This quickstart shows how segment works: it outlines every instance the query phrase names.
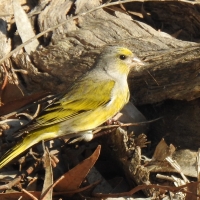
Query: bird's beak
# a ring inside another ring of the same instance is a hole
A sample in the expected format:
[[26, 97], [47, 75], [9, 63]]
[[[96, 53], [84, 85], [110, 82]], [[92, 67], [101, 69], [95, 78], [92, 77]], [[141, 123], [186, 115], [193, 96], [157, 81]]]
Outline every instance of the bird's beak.
[[132, 61], [136, 63], [141, 66], [145, 65], [145, 63], [139, 59], [139, 58], [135, 56]]

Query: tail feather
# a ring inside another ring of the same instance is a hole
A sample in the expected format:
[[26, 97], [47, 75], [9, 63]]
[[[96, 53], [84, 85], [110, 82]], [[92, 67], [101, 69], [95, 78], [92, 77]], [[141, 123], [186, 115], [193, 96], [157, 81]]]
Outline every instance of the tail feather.
[[30, 138], [24, 138], [24, 140], [20, 142], [15, 146], [11, 149], [9, 150], [1, 157], [0, 162], [0, 170], [3, 167], [12, 160], [23, 152], [27, 149], [29, 148], [38, 142], [40, 141], [33, 140], [29, 137]]
[[21, 141], [15, 146], [11, 149], [6, 152], [0, 159], [0, 169], [3, 167], [13, 159], [22, 153], [29, 148], [43, 140], [50, 139], [52, 139], [58, 136], [56, 131], [54, 132], [49, 132], [48, 128], [43, 130], [37, 131], [31, 133], [31, 132]]

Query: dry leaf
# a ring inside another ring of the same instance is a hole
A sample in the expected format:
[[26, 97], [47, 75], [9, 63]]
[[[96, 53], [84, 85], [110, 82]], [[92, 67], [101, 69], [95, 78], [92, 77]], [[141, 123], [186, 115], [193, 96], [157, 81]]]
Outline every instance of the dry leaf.
[[98, 159], [100, 152], [101, 146], [99, 145], [94, 152], [90, 157], [86, 159], [75, 167], [67, 172], [64, 176], [64, 179], [63, 179], [56, 185], [54, 189], [58, 192], [62, 192], [67, 191], [74, 190], [78, 189], [90, 170], [96, 162], [97, 158]]
[[[12, 101], [16, 99], [22, 98], [23, 96], [23, 94], [18, 85], [8, 82], [7, 82], [5, 87], [2, 92], [2, 96], [1, 97], [3, 105]], [[0, 113], [1, 115], [1, 111]]]
[[14, 101], [10, 101], [10, 102], [1, 107], [0, 108], [0, 116], [5, 115], [9, 113], [14, 112], [26, 105], [34, 102], [35, 101], [48, 95], [50, 93], [44, 92], [40, 92], [33, 94], [29, 96], [25, 96], [19, 99]]
[[164, 161], [166, 157], [171, 156], [175, 150], [175, 148], [171, 143], [170, 146], [167, 145], [164, 139], [162, 139], [156, 147], [154, 154], [152, 158], [153, 159], [159, 161]]

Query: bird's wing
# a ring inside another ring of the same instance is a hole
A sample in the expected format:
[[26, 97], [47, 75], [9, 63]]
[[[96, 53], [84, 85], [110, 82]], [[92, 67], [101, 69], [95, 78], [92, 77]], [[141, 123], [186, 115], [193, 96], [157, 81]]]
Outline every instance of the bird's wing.
[[111, 96], [112, 90], [115, 84], [114, 80], [98, 82], [98, 84], [97, 84], [93, 81], [90, 80], [86, 82], [88, 83], [84, 83], [84, 88], [82, 87], [74, 87], [65, 95], [41, 113], [41, 114], [32, 125], [29, 125], [26, 130], [28, 131], [40, 128], [46, 126], [53, 125], [72, 118], [84, 112], [86, 112], [97, 109], [101, 106], [105, 106], [111, 99]]

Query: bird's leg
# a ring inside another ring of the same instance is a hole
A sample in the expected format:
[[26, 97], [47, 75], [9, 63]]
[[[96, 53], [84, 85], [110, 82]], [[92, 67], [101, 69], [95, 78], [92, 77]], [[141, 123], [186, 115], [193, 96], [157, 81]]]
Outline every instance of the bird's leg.
[[118, 120], [123, 114], [120, 112], [119, 112], [110, 119], [106, 121], [106, 124], [109, 125], [116, 124], [114, 125], [119, 125], [120, 126], [124, 124], [122, 123]]
[[120, 112], [119, 112], [110, 119], [105, 122], [105, 127], [108, 126], [108, 128], [107, 129], [103, 129], [101, 128], [102, 126], [97, 129], [93, 131], [94, 138], [100, 137], [100, 136], [108, 134], [112, 132], [113, 132], [113, 130], [116, 130], [116, 126], [114, 129], [113, 128], [109, 128], [109, 125], [117, 125], [121, 126], [124, 124], [118, 120], [123, 114]]

